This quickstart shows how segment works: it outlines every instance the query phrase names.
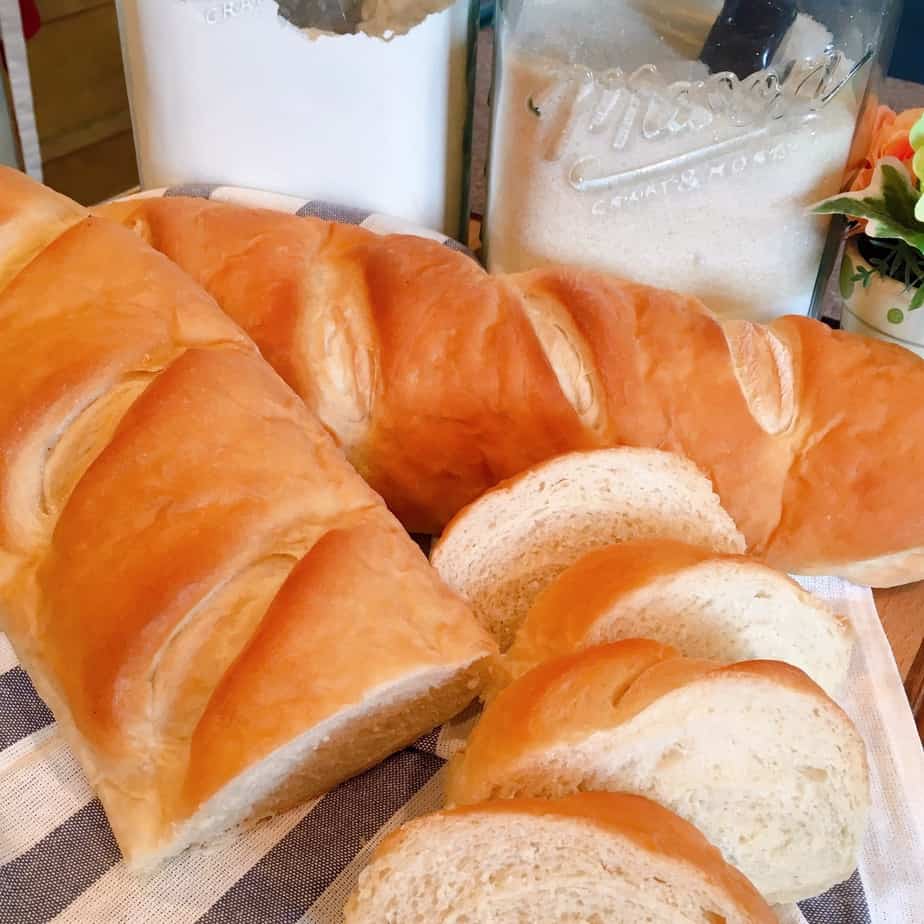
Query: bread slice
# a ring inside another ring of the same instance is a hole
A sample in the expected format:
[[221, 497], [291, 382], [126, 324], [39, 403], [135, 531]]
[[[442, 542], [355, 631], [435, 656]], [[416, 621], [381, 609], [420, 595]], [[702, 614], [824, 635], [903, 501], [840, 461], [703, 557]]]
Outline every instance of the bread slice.
[[431, 562], [446, 582], [469, 600], [478, 618], [494, 634], [503, 650], [509, 646], [519, 625], [538, 594], [565, 569], [590, 550], [619, 541], [638, 538], [674, 538], [723, 552], [743, 552], [745, 542], [714, 493], [708, 479], [690, 462], [679, 456], [655, 450], [623, 448], [565, 454], [536, 466], [490, 490], [455, 516], [432, 551]]
[[822, 601], [812, 596], [787, 576], [749, 557], [716, 554], [706, 549], [670, 540], [640, 540], [624, 542], [588, 553], [547, 587], [530, 609], [503, 664], [509, 680], [547, 659], [596, 644], [630, 638], [649, 638], [678, 647], [684, 655], [727, 663], [755, 659], [781, 660], [799, 667], [832, 696], [841, 688], [847, 672], [853, 640], [849, 625]]
[[551, 801], [525, 799], [491, 803], [429, 815], [406, 824], [382, 843], [345, 908], [345, 924], [577, 924], [585, 922], [628, 924], [776, 924], [770, 908], [744, 876], [724, 862], [721, 856], [693, 826], [649, 800], [626, 794], [587, 794]]
[[653, 799], [693, 823], [772, 903], [796, 901], [819, 894], [849, 876], [855, 868], [868, 808], [868, 774], [864, 744], [849, 718], [802, 671], [778, 661], [750, 661], [724, 667], [653, 650], [654, 642], [631, 640], [601, 646], [543, 664], [509, 686], [488, 706], [461, 756], [452, 764], [446, 793], [451, 803], [473, 803], [488, 799], [536, 796], [554, 798], [580, 791], [628, 791]]

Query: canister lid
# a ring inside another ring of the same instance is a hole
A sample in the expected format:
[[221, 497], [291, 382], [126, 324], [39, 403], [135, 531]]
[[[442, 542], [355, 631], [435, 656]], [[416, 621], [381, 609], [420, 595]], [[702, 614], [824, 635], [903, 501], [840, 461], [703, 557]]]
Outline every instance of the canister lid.
[[797, 10], [794, 0], [725, 0], [721, 13], [713, 25], [699, 58], [713, 72], [733, 72], [741, 79], [766, 68], [796, 18]]

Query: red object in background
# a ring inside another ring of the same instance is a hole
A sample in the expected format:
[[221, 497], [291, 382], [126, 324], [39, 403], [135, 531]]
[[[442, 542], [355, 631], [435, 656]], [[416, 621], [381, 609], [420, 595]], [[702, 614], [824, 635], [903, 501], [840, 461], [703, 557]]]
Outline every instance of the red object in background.
[[19, 0], [25, 38], [28, 39], [32, 38], [38, 30], [41, 24], [40, 14], [37, 8], [35, 0]]
[[[32, 38], [40, 28], [41, 22], [40, 15], [35, 0], [19, 0], [24, 35], [26, 39]], [[0, 41], [0, 62], [5, 70], [6, 68], [6, 61], [2, 43]]]

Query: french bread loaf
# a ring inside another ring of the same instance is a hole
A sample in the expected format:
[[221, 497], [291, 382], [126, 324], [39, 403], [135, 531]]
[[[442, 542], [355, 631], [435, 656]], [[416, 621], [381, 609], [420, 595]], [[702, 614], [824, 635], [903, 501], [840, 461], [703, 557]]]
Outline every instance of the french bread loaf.
[[508, 681], [547, 659], [597, 644], [631, 638], [649, 638], [677, 647], [685, 656], [728, 663], [756, 659], [780, 660], [799, 667], [832, 696], [841, 690], [848, 669], [854, 636], [845, 620], [787, 576], [745, 556], [723, 555], [683, 542], [657, 539], [626, 541], [588, 553], [556, 579], [539, 596], [527, 614], [504, 660], [502, 673]]
[[619, 541], [643, 537], [684, 539], [723, 552], [743, 551], [744, 540], [714, 494], [711, 484], [688, 460], [672, 454], [648, 449], [623, 448], [570, 453], [544, 462], [494, 487], [455, 516], [431, 551], [431, 563], [447, 583], [469, 601], [475, 613], [505, 650], [537, 595], [585, 552]]
[[699, 832], [674, 814], [645, 799], [630, 795], [589, 793], [551, 801], [522, 799], [487, 803], [417, 818], [389, 836], [379, 847], [345, 908], [345, 924], [441, 924], [451, 922], [478, 924], [577, 924], [581, 922], [632, 924], [775, 924], [775, 915], [746, 878], [728, 865]]
[[600, 646], [542, 664], [503, 690], [486, 708], [461, 754], [452, 765], [446, 789], [449, 804], [469, 804], [495, 798], [559, 797], [582, 791], [630, 792], [650, 798], [692, 822], [750, 880], [771, 904], [809, 898], [848, 878], [855, 868], [869, 804], [868, 772], [864, 744], [849, 718], [801, 670], [777, 661], [750, 661], [728, 666], [672, 656], [677, 653], [647, 640], [629, 640]]
[[686, 455], [709, 477], [753, 552], [784, 572], [838, 574], [858, 582], [886, 586], [924, 578], [924, 494], [906, 474], [924, 467], [924, 361], [899, 347], [830, 329], [812, 320], [787, 316], [767, 327], [743, 321], [720, 322], [696, 299], [629, 283], [591, 271], [558, 267], [492, 278], [467, 257], [431, 241], [405, 236], [380, 237], [363, 229], [201, 200], [166, 198], [110, 204], [103, 213], [132, 227], [204, 285], [256, 341], [267, 358], [314, 410], [360, 471], [412, 531], [438, 532], [459, 509], [499, 481], [563, 451], [620, 445], [653, 447]]
[[0, 624], [95, 787], [127, 861], [143, 867], [241, 822], [266, 815], [326, 790], [386, 756], [464, 707], [477, 691], [482, 663], [494, 648], [465, 605], [442, 583], [385, 505], [349, 466], [332, 440], [236, 325], [181, 270], [126, 231], [9, 169], [0, 168], [0, 614]]

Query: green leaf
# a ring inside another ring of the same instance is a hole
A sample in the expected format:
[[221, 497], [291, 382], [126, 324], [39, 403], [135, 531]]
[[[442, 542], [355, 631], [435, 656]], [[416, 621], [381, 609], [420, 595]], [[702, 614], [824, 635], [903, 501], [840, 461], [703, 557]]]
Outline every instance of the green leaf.
[[912, 160], [912, 170], [919, 179], [924, 179], [924, 147], [920, 147], [916, 152]]
[[923, 114], [912, 127], [909, 134], [909, 141], [912, 147], [916, 152], [924, 147], [924, 114]]
[[888, 157], [878, 162], [869, 186], [862, 190], [836, 195], [817, 204], [812, 211], [822, 214], [844, 214], [854, 218], [865, 218], [868, 222], [865, 233], [872, 238], [896, 239], [904, 241], [924, 253], [924, 217], [921, 213], [921, 194], [913, 186], [906, 170], [896, 158]]
[[839, 287], [841, 296], [846, 300], [850, 299], [853, 293], [855, 287], [854, 272], [854, 266], [848, 254], [843, 255], [839, 276]]
[[917, 286], [917, 288], [909, 306], [909, 310], [913, 311], [918, 309], [924, 305], [924, 285]]
[[904, 318], [904, 314], [901, 309], [892, 307], [894, 308], [888, 309], [887, 316], [888, 321], [894, 324], [899, 324], [903, 322]]

